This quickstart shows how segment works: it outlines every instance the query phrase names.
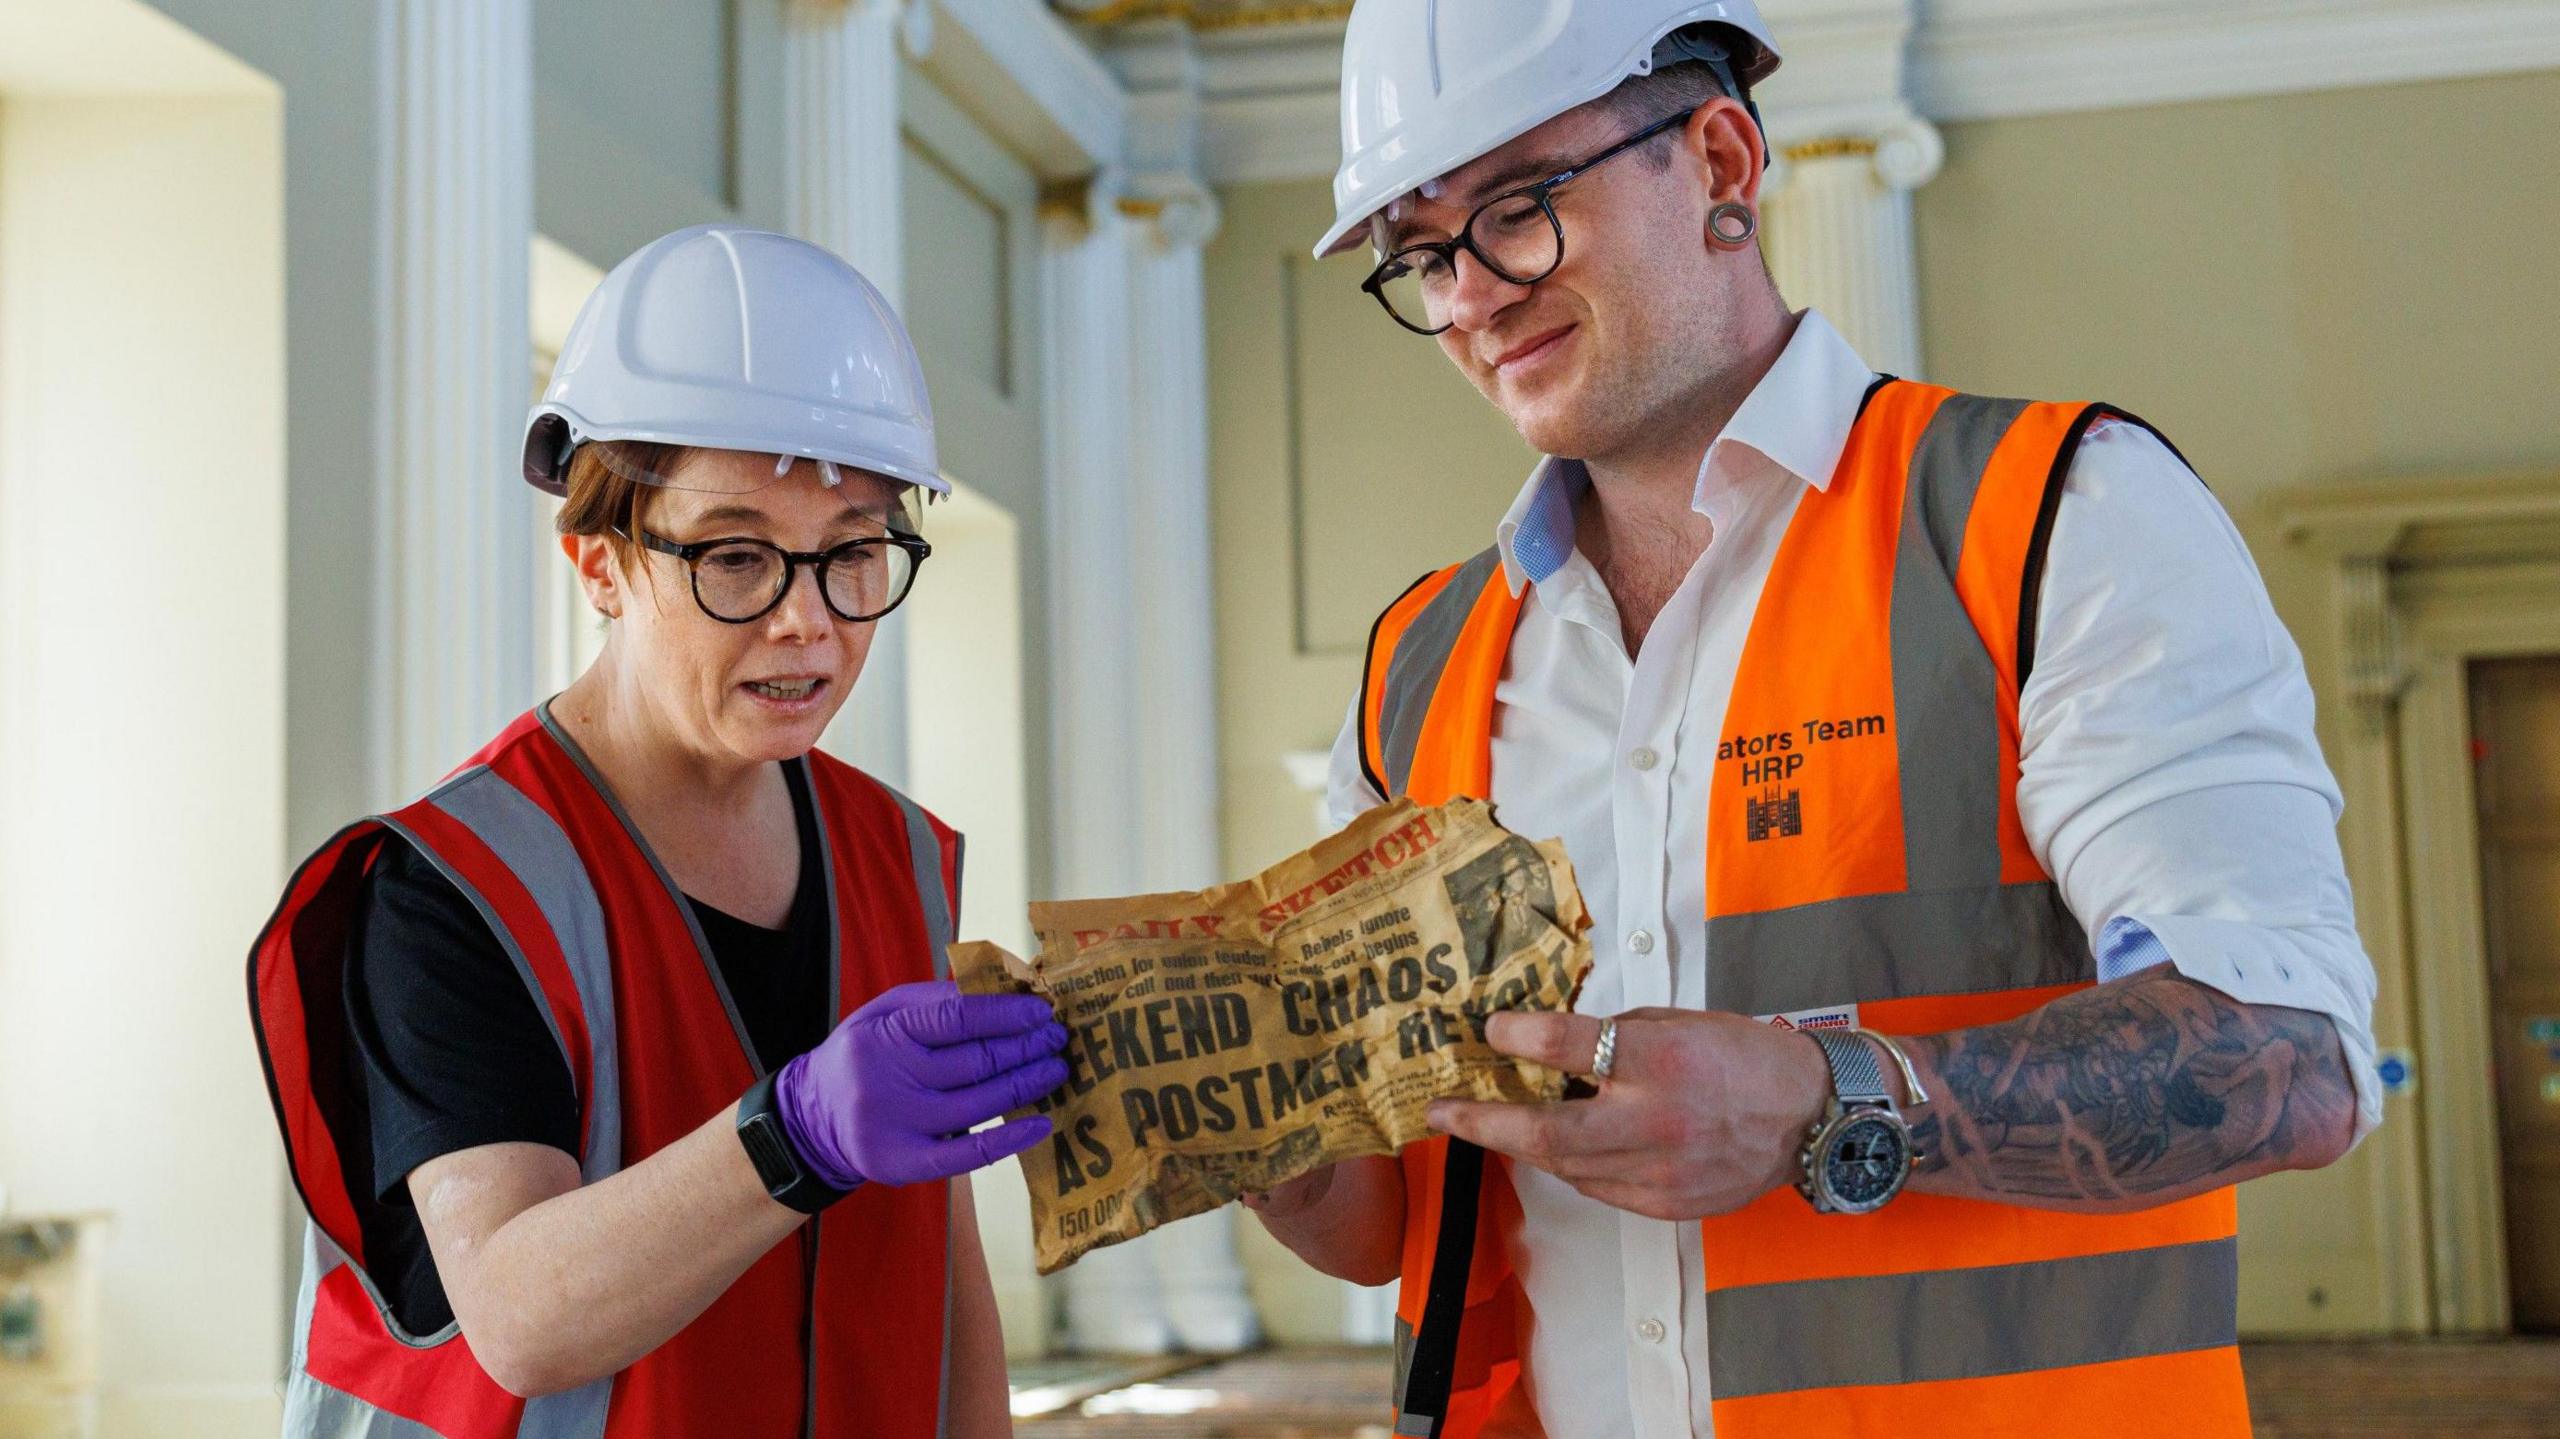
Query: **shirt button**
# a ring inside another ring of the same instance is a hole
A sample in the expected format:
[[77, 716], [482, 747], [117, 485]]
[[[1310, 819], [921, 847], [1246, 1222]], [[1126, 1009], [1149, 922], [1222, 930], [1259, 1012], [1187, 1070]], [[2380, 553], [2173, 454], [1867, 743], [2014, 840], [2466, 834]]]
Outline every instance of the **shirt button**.
[[1650, 953], [1654, 946], [1654, 937], [1648, 930], [1638, 929], [1629, 934], [1626, 943], [1630, 952], [1640, 955]]
[[1650, 747], [1638, 747], [1629, 754], [1629, 762], [1637, 771], [1649, 771], [1655, 767], [1659, 759], [1658, 753]]
[[1659, 1320], [1647, 1319], [1637, 1326], [1637, 1334], [1645, 1343], [1660, 1343], [1666, 1335], [1666, 1328]]

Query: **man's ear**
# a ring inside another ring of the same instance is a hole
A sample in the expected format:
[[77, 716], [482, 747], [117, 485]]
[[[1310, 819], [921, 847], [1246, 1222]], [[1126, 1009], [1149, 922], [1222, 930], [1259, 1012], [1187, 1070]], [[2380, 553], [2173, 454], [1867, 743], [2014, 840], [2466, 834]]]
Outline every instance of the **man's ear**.
[[1684, 151], [1705, 170], [1709, 185], [1708, 204], [1738, 203], [1756, 210], [1767, 159], [1764, 137], [1748, 109], [1730, 96], [1716, 96], [1695, 110], [1682, 132]]

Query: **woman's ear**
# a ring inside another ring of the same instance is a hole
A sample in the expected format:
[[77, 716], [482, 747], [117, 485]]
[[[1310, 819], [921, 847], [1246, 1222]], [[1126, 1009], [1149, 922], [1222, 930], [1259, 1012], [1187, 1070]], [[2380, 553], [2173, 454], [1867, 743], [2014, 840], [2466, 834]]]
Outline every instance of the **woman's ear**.
[[560, 540], [562, 550], [572, 563], [588, 602], [597, 613], [609, 619], [621, 618], [625, 595], [617, 548], [609, 535], [563, 535]]

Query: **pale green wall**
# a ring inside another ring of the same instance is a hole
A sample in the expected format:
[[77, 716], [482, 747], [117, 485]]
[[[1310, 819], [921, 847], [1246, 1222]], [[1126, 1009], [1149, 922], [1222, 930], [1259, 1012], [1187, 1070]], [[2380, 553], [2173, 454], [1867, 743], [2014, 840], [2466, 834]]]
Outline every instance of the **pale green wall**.
[[2128, 406], [2168, 431], [2236, 509], [2278, 488], [2361, 474], [2560, 467], [2560, 264], [2560, 184], [2551, 165], [2553, 137], [2560, 134], [2560, 72], [1946, 127], [1946, 169], [1915, 197], [1923, 326], [1930, 379], [1998, 393], [2103, 397]]
[[662, 233], [690, 224], [725, 220], [783, 229], [785, 220], [782, 10], [776, 0], [543, 0], [534, 8], [537, 229], [603, 268]]
[[1228, 871], [1245, 874], [1315, 838], [1312, 798], [1292, 788], [1279, 765], [1282, 752], [1330, 746], [1358, 677], [1366, 631], [1378, 612], [1421, 574], [1482, 550], [1536, 457], [1429, 341], [1398, 328], [1358, 286], [1365, 267], [1357, 256], [1317, 262], [1307, 252], [1330, 213], [1327, 187], [1322, 183], [1240, 187], [1225, 194], [1225, 224], [1207, 256], [1213, 486]]

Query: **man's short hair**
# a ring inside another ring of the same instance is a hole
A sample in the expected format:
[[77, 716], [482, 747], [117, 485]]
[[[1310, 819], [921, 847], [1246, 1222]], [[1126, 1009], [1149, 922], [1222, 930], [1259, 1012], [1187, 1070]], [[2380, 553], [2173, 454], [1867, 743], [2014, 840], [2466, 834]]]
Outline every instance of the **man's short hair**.
[[[1728, 96], [1749, 106], [1748, 88], [1736, 68], [1728, 64], [1725, 75], [1702, 59], [1683, 59], [1641, 75], [1630, 76], [1611, 91], [1590, 103], [1594, 109], [1624, 124], [1631, 131], [1656, 122], [1672, 114], [1693, 111], [1718, 96]], [[1717, 26], [1696, 26], [1680, 33], [1679, 39], [1665, 45], [1688, 41], [1682, 48], [1701, 45], [1716, 50], [1727, 49]], [[1643, 161], [1658, 171], [1668, 167], [1673, 134], [1668, 132], [1640, 148]]]

